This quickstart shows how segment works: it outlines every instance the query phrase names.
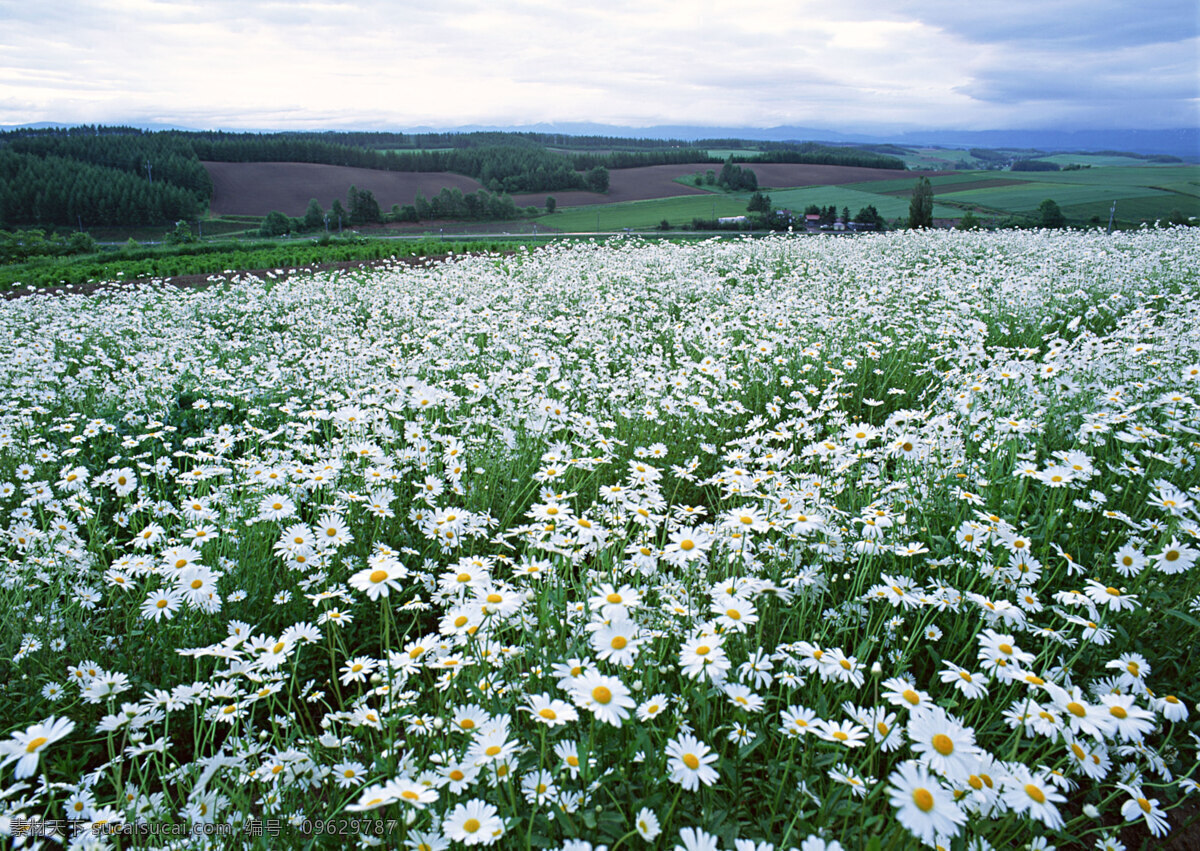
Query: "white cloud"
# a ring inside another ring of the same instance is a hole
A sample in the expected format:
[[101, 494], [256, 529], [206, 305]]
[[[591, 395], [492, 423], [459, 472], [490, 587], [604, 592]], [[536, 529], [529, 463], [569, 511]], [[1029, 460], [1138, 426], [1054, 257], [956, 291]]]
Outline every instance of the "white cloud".
[[[617, 0], [585, 7], [536, 0], [409, 2], [267, 2], [251, 0], [52, 0], [39, 4], [0, 0], [0, 122], [158, 120], [193, 126], [265, 127], [392, 126], [588, 121], [630, 125], [660, 124], [958, 127], [1032, 126], [1069, 113], [1096, 126], [1161, 126], [1196, 116], [1196, 27], [1178, 26], [1178, 3], [1168, 3], [1172, 29], [1155, 24], [1130, 25], [1126, 43], [1120, 42], [1121, 5], [1070, 0], [1005, 4], [1005, 15], [957, 2], [844, 3], [744, 0], [738, 3]], [[1040, 111], [1028, 108], [1034, 101], [1052, 106]], [[1013, 18], [1031, 23], [1023, 29], [1012, 26]], [[1175, 43], [1159, 43], [1173, 31]]]

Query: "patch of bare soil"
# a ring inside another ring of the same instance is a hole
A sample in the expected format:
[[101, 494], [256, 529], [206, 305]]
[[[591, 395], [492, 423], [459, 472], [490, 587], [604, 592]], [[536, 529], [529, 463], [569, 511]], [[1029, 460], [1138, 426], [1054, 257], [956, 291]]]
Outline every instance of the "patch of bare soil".
[[351, 185], [371, 191], [384, 210], [395, 204], [412, 204], [419, 192], [430, 198], [445, 188], [457, 188], [467, 194], [483, 188], [478, 181], [461, 175], [444, 172], [396, 172], [361, 168], [305, 163], [245, 163], [203, 162], [213, 181], [214, 191], [210, 207], [213, 215], [245, 215], [264, 216], [273, 210], [295, 217], [303, 215], [311, 199], [316, 198], [327, 212], [335, 199], [346, 206], [348, 190]]

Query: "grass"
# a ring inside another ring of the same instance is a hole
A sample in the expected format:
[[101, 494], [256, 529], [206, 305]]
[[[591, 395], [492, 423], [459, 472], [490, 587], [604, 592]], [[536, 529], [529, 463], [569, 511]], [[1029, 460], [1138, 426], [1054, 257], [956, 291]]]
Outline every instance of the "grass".
[[1116, 155], [1109, 155], [1070, 153], [1037, 157], [1038, 161], [1050, 162], [1065, 166], [1075, 164], [1097, 167], [1126, 166], [1141, 167], [1157, 165], [1139, 158]]
[[469, 250], [483, 251], [515, 248], [523, 242], [485, 241], [455, 242], [436, 239], [405, 241], [352, 238], [331, 238], [323, 243], [315, 239], [297, 239], [248, 243], [203, 243], [190, 245], [125, 248], [88, 255], [65, 257], [37, 257], [21, 263], [0, 265], [0, 292], [22, 289], [38, 289], [50, 286], [83, 285], [110, 281], [220, 273], [228, 269], [257, 269], [290, 268], [340, 261], [371, 261], [391, 258], [431, 256]]
[[685, 196], [593, 206], [560, 208], [555, 213], [541, 216], [536, 221], [564, 232], [587, 232], [625, 229], [649, 229], [657, 227], [664, 218], [676, 227], [689, 224], [693, 219], [745, 215], [749, 195], [729, 195], [713, 193], [705, 196]]
[[1142, 186], [1091, 185], [1060, 182], [1056, 183], [1036, 181], [1029, 181], [1022, 184], [963, 191], [935, 192], [935, 199], [980, 206], [1011, 212], [1026, 212], [1034, 210], [1047, 198], [1055, 200], [1061, 207], [1092, 203], [1101, 203], [1115, 199], [1164, 198], [1170, 199], [1177, 196]]
[[[981, 207], [998, 215], [1032, 212], [1046, 198], [1054, 199], [1069, 218], [1082, 222], [1102, 212], [1105, 222], [1112, 200], [1118, 200], [1118, 212], [1124, 222], [1164, 220], [1173, 209], [1180, 209], [1188, 215], [1200, 215], [1200, 207], [1195, 199], [1200, 196], [1200, 167], [1171, 165], [1143, 166], [1134, 167], [1112, 166], [1065, 172], [1042, 172], [978, 171], [930, 178], [935, 191], [935, 201], [951, 202], [962, 207]], [[911, 191], [913, 181], [907, 178], [887, 181], [854, 184], [848, 187], [866, 193], [890, 193]], [[955, 191], [955, 186], [991, 179], [1022, 181], [1017, 184], [980, 189]], [[949, 214], [960, 217], [962, 209]]]
[[[800, 213], [811, 203], [822, 207], [835, 204], [840, 214], [843, 207], [849, 207], [851, 216], [856, 215], [860, 208], [872, 204], [885, 219], [907, 218], [909, 207], [908, 199], [866, 192], [843, 186], [821, 186], [773, 191], [769, 193], [774, 206]], [[961, 211], [935, 203], [934, 214], [935, 218], [949, 218], [961, 215]]]

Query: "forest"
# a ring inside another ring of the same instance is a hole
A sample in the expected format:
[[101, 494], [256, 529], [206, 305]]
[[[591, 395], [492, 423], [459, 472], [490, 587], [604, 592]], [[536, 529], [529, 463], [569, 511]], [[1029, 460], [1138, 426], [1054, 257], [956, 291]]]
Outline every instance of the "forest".
[[[574, 137], [551, 134], [485, 132], [458, 134], [342, 133], [239, 133], [179, 131], [145, 131], [130, 127], [83, 126], [70, 128], [24, 129], [0, 133], [0, 226], [73, 227], [162, 225], [205, 215], [212, 196], [212, 182], [202, 162], [305, 162], [405, 172], [452, 172], [477, 179], [492, 195], [553, 191], [588, 190], [602, 193], [608, 189], [608, 170], [681, 163], [717, 163], [706, 148], [676, 141]], [[768, 150], [736, 158], [746, 162], [804, 162], [903, 169], [901, 160], [867, 151], [805, 143], [775, 144]], [[558, 152], [546, 146], [570, 144], [574, 151]]]

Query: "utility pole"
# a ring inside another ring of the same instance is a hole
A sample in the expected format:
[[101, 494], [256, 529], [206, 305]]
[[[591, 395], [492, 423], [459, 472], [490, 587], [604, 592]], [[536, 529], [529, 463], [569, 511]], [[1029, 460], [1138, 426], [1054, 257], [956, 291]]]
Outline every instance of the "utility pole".
[[1110, 215], [1107, 232], [1110, 236], [1113, 229], [1115, 216], [1116, 200], [1114, 200], [1111, 207], [1110, 211]]
[[146, 165], [148, 176], [148, 182], [152, 183], [152, 166], [151, 162], [147, 159]]

